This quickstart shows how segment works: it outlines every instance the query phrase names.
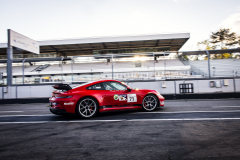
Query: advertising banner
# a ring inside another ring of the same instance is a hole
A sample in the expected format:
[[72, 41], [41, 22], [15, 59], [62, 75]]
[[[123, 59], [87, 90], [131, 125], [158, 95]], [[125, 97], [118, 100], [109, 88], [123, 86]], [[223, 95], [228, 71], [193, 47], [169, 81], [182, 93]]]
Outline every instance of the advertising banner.
[[31, 39], [18, 33], [14, 31], [10, 30], [10, 45], [27, 51], [37, 54], [39, 54], [40, 50], [39, 48], [39, 44], [38, 42]]

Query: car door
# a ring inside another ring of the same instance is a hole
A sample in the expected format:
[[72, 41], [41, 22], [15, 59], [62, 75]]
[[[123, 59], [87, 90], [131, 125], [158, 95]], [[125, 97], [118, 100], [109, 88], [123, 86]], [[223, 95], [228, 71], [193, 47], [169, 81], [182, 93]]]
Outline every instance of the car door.
[[126, 106], [127, 102], [127, 87], [124, 85], [118, 82], [112, 81], [107, 81], [109, 82], [104, 82], [103, 85], [105, 89], [104, 100], [105, 104], [110, 107], [122, 107]]
[[101, 106], [102, 104], [102, 99], [105, 92], [105, 90], [102, 84], [100, 83], [98, 83], [87, 87], [86, 90], [88, 90], [84, 93], [87, 95], [95, 97], [99, 102]]

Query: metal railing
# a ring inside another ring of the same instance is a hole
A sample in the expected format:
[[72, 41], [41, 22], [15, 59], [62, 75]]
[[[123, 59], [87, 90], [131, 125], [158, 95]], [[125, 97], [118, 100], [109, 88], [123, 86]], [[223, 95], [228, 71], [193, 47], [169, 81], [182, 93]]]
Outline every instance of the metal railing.
[[[124, 81], [133, 81], [156, 80], [176, 79], [199, 78], [209, 78], [208, 68], [206, 60], [197, 60], [198, 64], [188, 60], [183, 57], [176, 58], [175, 56], [164, 55], [163, 53], [145, 53], [143, 54], [138, 53], [134, 54], [96, 55], [88, 56], [77, 56], [65, 58], [54, 58], [59, 61], [38, 61], [29, 63], [29, 59], [22, 60], [21, 66], [13, 66], [13, 84], [31, 84], [54, 83], [73, 83], [91, 81], [103, 79], [114, 79]], [[211, 77], [238, 77], [240, 72], [239, 67], [232, 68], [228, 68], [228, 71], [218, 67], [213, 68], [218, 61], [215, 61], [211, 66]], [[6, 85], [6, 68], [3, 64], [0, 68], [0, 72], [3, 72], [3, 78], [0, 83]], [[50, 65], [43, 70], [38, 72], [30, 72], [44, 64]], [[230, 66], [231, 65], [223, 64], [219, 61], [220, 65]], [[236, 63], [240, 62], [238, 59]]]

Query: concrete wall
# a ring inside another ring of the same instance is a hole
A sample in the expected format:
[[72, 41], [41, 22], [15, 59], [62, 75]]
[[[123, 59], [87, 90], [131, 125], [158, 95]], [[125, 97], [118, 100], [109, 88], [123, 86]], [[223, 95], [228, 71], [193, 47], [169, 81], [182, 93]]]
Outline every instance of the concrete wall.
[[[233, 93], [234, 91], [239, 92], [240, 92], [240, 79], [228, 79], [229, 85], [225, 86], [224, 85], [224, 79], [212, 79], [210, 80], [185, 80], [159, 81], [137, 82], [132, 82], [126, 83], [132, 88], [147, 89], [151, 89], [159, 91], [160, 93], [164, 95], [171, 94], [180, 94], [179, 88], [179, 84], [188, 83], [193, 83], [194, 87], [194, 93], [200, 93], [198, 94], [205, 93]], [[26, 98], [46, 98], [51, 97], [52, 92], [53, 90], [52, 85], [39, 85], [35, 86], [22, 86], [4, 87], [0, 87], [0, 99], [7, 99]], [[221, 85], [221, 87], [217, 88], [215, 87], [211, 88], [210, 85], [210, 81], [220, 81]], [[163, 81], [166, 85], [166, 88], [162, 87], [162, 86]], [[235, 90], [234, 87], [234, 80], [235, 82]], [[4, 90], [8, 92], [5, 93], [3, 92]]]
[[166, 85], [166, 88], [162, 88], [162, 81], [154, 81], [150, 82], [132, 82], [128, 83], [129, 86], [134, 89], [134, 88], [145, 89], [151, 89], [156, 90], [162, 94], [174, 94], [175, 92], [174, 81], [165, 81]]
[[[162, 94], [175, 94], [175, 90], [176, 90], [176, 94], [180, 94], [179, 88], [179, 84], [188, 83], [192, 83], [194, 87], [194, 93], [229, 93], [234, 92], [234, 79], [228, 79], [229, 85], [224, 86], [224, 79], [214, 79], [210, 80], [186, 80], [168, 81], [164, 81], [166, 84], [166, 88], [163, 88], [162, 85], [162, 81], [144, 82], [132, 82], [128, 83], [129, 86], [133, 88], [146, 89], [154, 89], [158, 91]], [[219, 88], [215, 87], [211, 88], [210, 85], [210, 81], [219, 81], [221, 85], [221, 87]], [[240, 92], [240, 79], [235, 79], [235, 82], [236, 92]], [[176, 85], [173, 84], [175, 83]]]
[[236, 92], [240, 92], [240, 79], [235, 79], [236, 91]]
[[[53, 90], [52, 85], [42, 85], [38, 86], [19, 86], [7, 87], [7, 93], [3, 93], [3, 88], [2, 86], [1, 89], [0, 99], [7, 99], [24, 98], [44, 98], [51, 97]], [[2, 95], [3, 94], [3, 97]]]

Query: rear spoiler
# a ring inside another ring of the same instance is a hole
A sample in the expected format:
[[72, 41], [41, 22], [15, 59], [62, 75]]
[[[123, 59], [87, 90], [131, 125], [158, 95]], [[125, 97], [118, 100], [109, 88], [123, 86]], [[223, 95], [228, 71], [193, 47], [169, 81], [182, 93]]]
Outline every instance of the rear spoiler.
[[66, 90], [67, 91], [72, 89], [71, 86], [70, 86], [67, 84], [59, 84], [52, 86], [52, 87], [58, 90]]

